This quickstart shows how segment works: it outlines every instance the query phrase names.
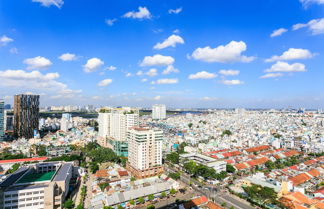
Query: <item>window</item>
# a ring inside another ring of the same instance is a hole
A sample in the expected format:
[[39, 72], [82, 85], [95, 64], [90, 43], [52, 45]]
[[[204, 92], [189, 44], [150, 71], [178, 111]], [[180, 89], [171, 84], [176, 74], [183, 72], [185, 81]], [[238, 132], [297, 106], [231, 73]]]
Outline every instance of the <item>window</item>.
[[35, 191], [35, 192], [32, 193], [34, 194], [39, 194], [39, 191]]
[[5, 198], [10, 198], [12, 196], [10, 195], [5, 195]]
[[44, 191], [40, 191], [41, 194], [45, 192]]
[[26, 198], [23, 198], [18, 200], [21, 201], [21, 202], [26, 200], [24, 199]]
[[12, 197], [18, 197], [18, 194], [12, 194]]
[[33, 200], [39, 199], [39, 197], [34, 197]]
[[25, 194], [27, 193], [21, 193], [18, 195], [23, 196], [27, 195]]
[[32, 195], [32, 192], [27, 192], [26, 195]]
[[25, 205], [28, 207], [33, 205], [30, 203]]
[[27, 198], [26, 201], [28, 201], [32, 200], [32, 198]]
[[19, 208], [25, 207], [25, 204], [21, 204], [20, 206], [19, 204]]
[[5, 201], [5, 204], [10, 204], [12, 202], [10, 201]]

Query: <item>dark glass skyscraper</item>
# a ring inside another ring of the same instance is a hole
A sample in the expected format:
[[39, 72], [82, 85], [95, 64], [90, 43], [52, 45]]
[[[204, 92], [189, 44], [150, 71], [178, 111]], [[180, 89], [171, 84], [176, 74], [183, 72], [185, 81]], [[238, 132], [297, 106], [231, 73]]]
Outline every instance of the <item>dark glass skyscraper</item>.
[[4, 101], [0, 100], [0, 141], [3, 141], [4, 139], [4, 133], [5, 129], [4, 124]]
[[38, 130], [39, 124], [39, 95], [26, 95], [20, 94], [22, 95], [15, 95], [14, 100], [14, 133], [16, 137], [33, 138], [34, 134], [34, 130]]

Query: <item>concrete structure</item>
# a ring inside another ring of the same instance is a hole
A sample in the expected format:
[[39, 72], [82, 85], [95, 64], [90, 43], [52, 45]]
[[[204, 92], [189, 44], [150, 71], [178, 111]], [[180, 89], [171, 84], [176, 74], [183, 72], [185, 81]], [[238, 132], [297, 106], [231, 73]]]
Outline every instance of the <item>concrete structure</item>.
[[34, 130], [37, 130], [39, 126], [39, 95], [26, 95], [20, 94], [22, 95], [15, 95], [14, 98], [14, 133], [16, 137], [33, 138], [34, 134]]
[[63, 115], [62, 113], [62, 117], [60, 123], [60, 130], [65, 131], [63, 132], [67, 132], [71, 127], [72, 121], [72, 115], [68, 113], [64, 113]]
[[130, 127], [134, 127], [139, 125], [139, 110], [137, 109], [126, 107], [121, 108], [109, 108], [101, 109], [99, 113], [98, 119], [99, 129], [99, 137], [98, 143], [102, 146], [106, 146], [110, 147], [119, 155], [126, 156], [127, 158], [128, 152], [128, 145], [126, 139], [126, 134]]
[[3, 141], [4, 139], [5, 128], [5, 124], [4, 119], [5, 119], [4, 108], [4, 101], [0, 100], [0, 141]]
[[129, 148], [128, 163], [128, 168], [135, 176], [139, 178], [143, 178], [156, 175], [163, 172], [162, 161], [162, 152], [163, 134], [162, 130], [137, 127], [131, 129], [127, 132], [127, 136]]
[[197, 153], [190, 153], [186, 154], [181, 154], [180, 156], [180, 160], [183, 164], [184, 163], [188, 161], [193, 161], [199, 164], [202, 164], [215, 169], [216, 173], [219, 173], [223, 171], [226, 171], [226, 167], [227, 163], [225, 161], [219, 160], [215, 160], [214, 158]]
[[31, 164], [22, 167], [5, 179], [0, 185], [0, 208], [8, 209], [21, 208], [32, 209], [39, 208], [50, 209], [63, 208], [63, 203], [67, 195], [69, 187], [69, 183], [72, 176], [73, 168], [72, 163], [50, 162], [46, 163]]
[[152, 106], [152, 119], [158, 119], [156, 120], [165, 119], [166, 117], [166, 106], [163, 104], [156, 104]]

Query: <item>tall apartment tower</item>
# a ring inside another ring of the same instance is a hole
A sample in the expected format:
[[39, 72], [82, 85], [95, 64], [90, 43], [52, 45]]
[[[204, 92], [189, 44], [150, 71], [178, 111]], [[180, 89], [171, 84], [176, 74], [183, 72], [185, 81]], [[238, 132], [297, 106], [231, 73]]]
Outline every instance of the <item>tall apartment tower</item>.
[[0, 100], [0, 141], [3, 141], [4, 140], [5, 132], [5, 124], [4, 119], [5, 121], [4, 106], [4, 101]]
[[15, 95], [14, 98], [14, 132], [16, 137], [23, 137], [27, 139], [33, 138], [34, 134], [34, 130], [38, 130], [39, 124], [39, 95], [26, 95], [23, 94], [19, 95]]
[[138, 178], [144, 178], [157, 175], [163, 172], [162, 161], [162, 152], [163, 134], [162, 130], [146, 128], [136, 127], [131, 129], [127, 132], [127, 136], [129, 149], [128, 154], [128, 162], [127, 166], [134, 176]]
[[134, 127], [139, 125], [139, 110], [134, 108], [126, 107], [121, 108], [107, 108], [100, 110], [98, 118], [98, 123], [99, 133], [98, 133], [101, 138], [98, 142], [103, 146], [109, 146], [107, 142], [109, 142], [110, 145], [116, 153], [118, 155], [127, 157], [128, 153], [128, 145], [126, 139], [126, 134], [130, 127]]
[[161, 119], [165, 119], [166, 117], [166, 106], [163, 104], [156, 104], [152, 106], [152, 119], [160, 120]]

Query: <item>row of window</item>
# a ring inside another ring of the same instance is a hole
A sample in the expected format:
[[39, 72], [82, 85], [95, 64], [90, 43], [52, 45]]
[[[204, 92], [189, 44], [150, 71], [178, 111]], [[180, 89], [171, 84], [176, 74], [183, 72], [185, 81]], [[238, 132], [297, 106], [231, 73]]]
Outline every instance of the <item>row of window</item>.
[[[28, 195], [39, 194], [43, 194], [44, 193], [43, 189], [42, 191], [37, 191], [31, 192], [21, 193], [20, 192], [19, 197], [27, 195], [28, 197]], [[13, 194], [9, 195], [11, 194], [6, 194], [5, 197], [6, 198], [18, 197], [18, 194]]]
[[[15, 209], [34, 206], [41, 205], [45, 204], [42, 202], [36, 202], [34, 203], [24, 204], [20, 204], [18, 208], [18, 205], [5, 207], [5, 209]], [[44, 207], [42, 206], [41, 206], [42, 208]]]
[[[33, 200], [44, 199], [44, 196], [38, 196], [40, 197], [35, 197], [31, 198], [33, 197], [27, 198], [23, 198], [19, 199], [19, 203], [20, 202], [29, 201]], [[6, 199], [5, 204], [17, 203], [18, 201], [17, 199], [13, 200], [7, 200]]]

